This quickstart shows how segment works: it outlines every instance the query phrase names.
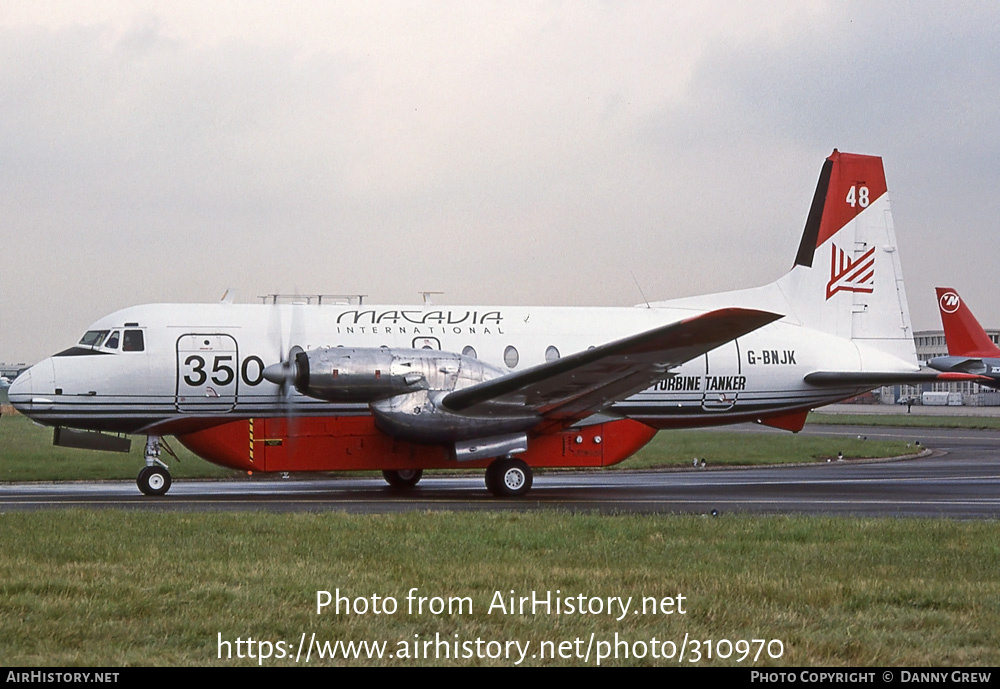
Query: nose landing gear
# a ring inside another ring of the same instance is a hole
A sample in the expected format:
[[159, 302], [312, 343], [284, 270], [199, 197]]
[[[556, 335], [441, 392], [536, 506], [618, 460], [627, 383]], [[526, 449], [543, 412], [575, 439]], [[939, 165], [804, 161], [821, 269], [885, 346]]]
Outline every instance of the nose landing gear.
[[139, 473], [137, 480], [137, 485], [143, 494], [151, 496], [159, 496], [165, 494], [169, 489], [171, 485], [171, 477], [169, 473], [165, 468], [158, 466], [146, 466]]
[[159, 458], [161, 442], [160, 436], [148, 436], [146, 443], [144, 454], [146, 465], [139, 473], [136, 480], [137, 486], [142, 493], [149, 496], [157, 496], [164, 495], [170, 488], [172, 481], [169, 471], [165, 463]]

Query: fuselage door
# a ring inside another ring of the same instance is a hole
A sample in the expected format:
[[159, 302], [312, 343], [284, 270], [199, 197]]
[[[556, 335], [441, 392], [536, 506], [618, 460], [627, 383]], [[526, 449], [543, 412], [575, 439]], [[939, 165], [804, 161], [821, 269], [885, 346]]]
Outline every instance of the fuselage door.
[[185, 334], [177, 339], [177, 371], [176, 404], [178, 411], [188, 413], [225, 413], [233, 410], [238, 392], [238, 349], [236, 340], [228, 334]]
[[702, 408], [707, 411], [729, 411], [737, 404], [740, 391], [745, 389], [745, 378], [742, 374], [738, 340], [732, 340], [705, 354], [705, 374]]

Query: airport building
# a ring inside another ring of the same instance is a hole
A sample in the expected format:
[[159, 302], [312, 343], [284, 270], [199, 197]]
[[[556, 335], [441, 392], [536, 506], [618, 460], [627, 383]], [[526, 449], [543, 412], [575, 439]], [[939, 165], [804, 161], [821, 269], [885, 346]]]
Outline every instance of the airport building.
[[0, 404], [8, 404], [7, 389], [9, 382], [14, 380], [22, 371], [28, 368], [28, 365], [24, 363], [10, 364], [0, 362]]
[[0, 375], [9, 379], [12, 380], [22, 371], [27, 369], [29, 365], [24, 363], [10, 364], [0, 362]]

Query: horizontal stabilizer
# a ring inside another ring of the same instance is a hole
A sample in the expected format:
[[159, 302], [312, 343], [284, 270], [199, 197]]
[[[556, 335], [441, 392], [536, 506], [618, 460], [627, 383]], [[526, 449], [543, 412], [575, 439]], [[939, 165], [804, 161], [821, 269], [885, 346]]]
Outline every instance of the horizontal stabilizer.
[[985, 374], [989, 370], [986, 362], [983, 358], [973, 357], [949, 356], [932, 358], [927, 362], [927, 366], [941, 371], [950, 372], [957, 372], [973, 374]]
[[956, 372], [936, 372], [923, 370], [912, 372], [863, 372], [852, 371], [848, 372], [824, 371], [809, 373], [804, 378], [806, 383], [820, 387], [834, 387], [844, 385], [872, 388], [884, 385], [932, 383], [939, 382], [972, 382], [987, 383], [991, 379], [979, 375]]
[[507, 415], [515, 408], [519, 411], [529, 410], [560, 425], [567, 425], [604, 409], [614, 402], [644, 389], [665, 377], [670, 368], [678, 366], [723, 344], [781, 318], [779, 314], [751, 309], [727, 308], [709, 312], [574, 354], [512, 374], [449, 393], [441, 402], [450, 411], [471, 415]]

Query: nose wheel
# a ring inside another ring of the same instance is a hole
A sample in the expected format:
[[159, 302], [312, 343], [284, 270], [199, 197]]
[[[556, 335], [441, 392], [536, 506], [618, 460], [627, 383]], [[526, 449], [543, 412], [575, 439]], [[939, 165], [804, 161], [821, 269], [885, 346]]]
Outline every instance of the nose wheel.
[[[165, 464], [159, 459], [161, 440], [160, 436], [148, 436], [146, 443], [144, 454], [146, 465], [139, 473], [136, 480], [138, 488], [144, 495], [153, 496], [164, 495], [169, 489], [172, 482], [170, 474]], [[167, 451], [172, 453], [167, 446]]]
[[169, 489], [171, 485], [171, 477], [168, 471], [164, 468], [160, 466], [146, 466], [139, 473], [137, 479], [137, 485], [139, 489], [143, 494], [151, 496], [157, 496], [164, 495]]
[[496, 497], [519, 497], [524, 495], [530, 490], [533, 478], [531, 469], [524, 461], [511, 457], [504, 457], [494, 461], [486, 468], [485, 481], [487, 489]]

